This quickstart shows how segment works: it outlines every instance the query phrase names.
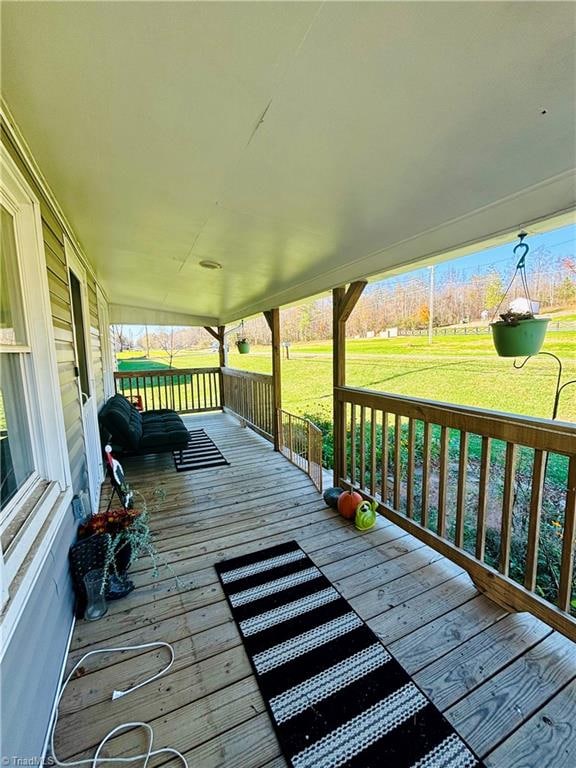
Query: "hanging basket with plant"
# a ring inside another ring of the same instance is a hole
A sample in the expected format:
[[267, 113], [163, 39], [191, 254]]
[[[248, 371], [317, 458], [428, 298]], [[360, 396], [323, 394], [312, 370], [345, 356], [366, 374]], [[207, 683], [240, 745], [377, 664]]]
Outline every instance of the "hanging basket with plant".
[[523, 297], [516, 298], [511, 302], [507, 311], [499, 315], [500, 319], [490, 323], [493, 341], [497, 354], [501, 357], [517, 357], [534, 355], [539, 352], [543, 344], [549, 322], [549, 318], [534, 316], [539, 307], [538, 302], [533, 302], [530, 297], [525, 266], [525, 260], [530, 248], [523, 240], [526, 234], [520, 233], [520, 242], [514, 247], [514, 254], [521, 250], [521, 255], [510, 283], [494, 315], [496, 315], [510, 292], [517, 277], [520, 277], [524, 293]]
[[250, 351], [250, 345], [245, 335], [244, 330], [244, 320], [241, 320], [240, 327], [239, 325], [240, 331], [237, 336], [236, 346], [240, 354], [248, 354]]

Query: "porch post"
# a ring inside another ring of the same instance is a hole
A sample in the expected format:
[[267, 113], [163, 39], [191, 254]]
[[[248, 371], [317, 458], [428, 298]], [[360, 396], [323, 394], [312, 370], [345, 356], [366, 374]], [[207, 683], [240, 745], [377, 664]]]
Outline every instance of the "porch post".
[[219, 364], [221, 368], [227, 367], [227, 351], [225, 345], [225, 340], [224, 336], [225, 332], [225, 326], [218, 326], [218, 330], [219, 354]]
[[272, 364], [273, 386], [273, 423], [274, 451], [280, 451], [279, 416], [278, 412], [282, 406], [281, 383], [281, 356], [280, 333], [280, 322], [279, 307], [263, 312], [272, 333]]
[[227, 366], [227, 354], [225, 346], [225, 326], [221, 325], [215, 330], [209, 326], [204, 326], [204, 328], [212, 337], [218, 341], [219, 347], [219, 366], [220, 404], [223, 409], [225, 404], [224, 399], [223, 377], [222, 370]]
[[345, 472], [346, 430], [345, 408], [337, 397], [336, 388], [346, 386], [346, 354], [345, 350], [346, 338], [346, 322], [366, 286], [366, 281], [357, 281], [350, 284], [347, 290], [344, 285], [333, 289], [333, 443], [334, 465], [334, 487], [338, 485]]

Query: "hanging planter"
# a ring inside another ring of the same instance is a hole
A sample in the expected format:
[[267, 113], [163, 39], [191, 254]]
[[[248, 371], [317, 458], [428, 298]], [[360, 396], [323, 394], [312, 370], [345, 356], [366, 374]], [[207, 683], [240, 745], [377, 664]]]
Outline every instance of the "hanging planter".
[[495, 314], [497, 313], [512, 287], [517, 276], [519, 274], [525, 294], [525, 298], [516, 299], [512, 302], [508, 311], [500, 315], [500, 319], [490, 323], [493, 341], [497, 354], [501, 357], [519, 357], [537, 354], [540, 350], [543, 344], [550, 319], [535, 317], [534, 313], [538, 308], [538, 304], [530, 299], [525, 269], [525, 259], [530, 247], [522, 241], [526, 235], [522, 232], [519, 236], [520, 242], [514, 249], [515, 255], [520, 249], [522, 252], [511, 281], [505, 294]]
[[527, 315], [523, 317], [509, 313], [509, 319], [502, 319], [491, 324], [492, 337], [497, 354], [501, 357], [519, 357], [537, 354], [540, 350], [543, 344], [550, 318], [537, 318], [532, 315]]
[[245, 339], [241, 339], [236, 342], [236, 345], [240, 354], [248, 354], [250, 351], [250, 346], [249, 342]]
[[244, 320], [241, 320], [240, 331], [237, 336], [236, 346], [240, 354], [248, 354], [250, 351], [250, 345], [244, 333]]

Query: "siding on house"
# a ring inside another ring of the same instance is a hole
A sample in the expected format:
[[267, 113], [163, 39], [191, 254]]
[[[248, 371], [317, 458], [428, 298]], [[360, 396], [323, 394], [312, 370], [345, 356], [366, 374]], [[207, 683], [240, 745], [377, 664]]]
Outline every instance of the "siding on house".
[[[2, 683], [2, 755], [24, 758], [37, 758], [42, 752], [73, 617], [74, 602], [68, 567], [68, 549], [74, 538], [76, 528], [71, 509], [65, 516], [8, 646], [3, 656], [0, 671]], [[55, 338], [57, 363], [73, 489], [76, 493], [88, 486], [82, 416], [77, 382], [75, 376], [75, 357], [69, 287], [69, 280], [64, 248], [64, 233], [54, 213], [6, 129], [2, 125], [1, 140], [40, 201], [52, 320]], [[103, 398], [102, 361], [94, 277], [89, 277], [89, 312], [91, 347], [96, 390], [99, 401]]]

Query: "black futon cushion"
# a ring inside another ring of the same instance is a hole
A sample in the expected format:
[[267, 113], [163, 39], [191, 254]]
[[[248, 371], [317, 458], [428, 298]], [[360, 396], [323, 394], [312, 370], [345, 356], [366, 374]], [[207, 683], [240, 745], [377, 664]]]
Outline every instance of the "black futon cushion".
[[148, 449], [153, 450], [165, 446], [166, 450], [184, 448], [188, 444], [189, 434], [180, 416], [174, 411], [167, 409], [145, 412], [141, 413], [143, 433], [140, 445], [140, 450]]
[[116, 394], [106, 402], [99, 415], [100, 424], [109, 434], [113, 443], [117, 444], [126, 450], [138, 451], [143, 434], [142, 418], [139, 411], [122, 395]]
[[165, 409], [140, 413], [123, 395], [115, 394], [105, 405], [98, 416], [104, 441], [110, 442], [115, 450], [119, 450], [142, 453], [149, 453], [183, 449], [188, 444], [189, 438], [188, 430], [179, 415], [173, 410]]

